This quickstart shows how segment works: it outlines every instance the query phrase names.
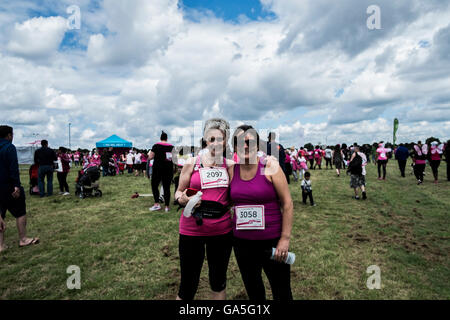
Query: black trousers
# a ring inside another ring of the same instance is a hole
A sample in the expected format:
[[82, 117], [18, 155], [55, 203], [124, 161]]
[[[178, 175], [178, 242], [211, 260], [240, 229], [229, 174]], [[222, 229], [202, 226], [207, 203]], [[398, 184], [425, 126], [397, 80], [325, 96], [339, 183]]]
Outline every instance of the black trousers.
[[67, 183], [67, 178], [68, 172], [57, 172], [57, 177], [59, 184], [59, 188], [61, 192], [69, 192], [69, 187]]
[[441, 160], [431, 160], [430, 162], [430, 166], [432, 170], [435, 180], [439, 179], [438, 178], [438, 169], [440, 165]]
[[325, 158], [326, 164], [326, 168], [328, 168], [328, 164], [329, 164], [331, 169], [333, 169], [332, 162], [331, 163], [331, 158]]
[[405, 170], [407, 162], [407, 160], [398, 160], [398, 164], [401, 174], [402, 177], [405, 177]]
[[290, 184], [290, 174], [292, 174], [292, 165], [290, 163], [286, 163], [285, 166], [284, 170], [283, 170], [285, 174], [288, 184]]
[[279, 238], [267, 240], [249, 240], [234, 238], [233, 244], [235, 255], [248, 296], [250, 300], [258, 300], [256, 301], [266, 300], [266, 296], [264, 284], [262, 276], [263, 269], [269, 281], [272, 290], [273, 300], [284, 301], [293, 299], [291, 290], [290, 279], [290, 265], [277, 262], [271, 259], [272, 248], [276, 248]]
[[306, 204], [308, 196], [309, 198], [311, 206], [312, 205], [314, 204], [313, 196], [312, 195], [312, 191], [306, 192], [308, 191], [302, 190], [302, 199], [304, 204]]
[[381, 178], [381, 166], [383, 170], [383, 179], [385, 179], [386, 175], [386, 168], [388, 160], [378, 160], [378, 177]]
[[415, 164], [414, 167], [414, 173], [417, 179], [423, 182], [423, 174], [425, 170], [425, 164]]
[[447, 180], [450, 181], [450, 159], [447, 159]]
[[159, 195], [160, 197], [159, 188], [159, 184], [162, 182], [164, 194], [164, 201], [166, 206], [169, 206], [171, 194], [170, 196], [170, 187], [173, 177], [173, 173], [172, 169], [165, 169], [157, 168], [153, 167], [151, 182], [152, 191], [155, 202], [159, 202]]

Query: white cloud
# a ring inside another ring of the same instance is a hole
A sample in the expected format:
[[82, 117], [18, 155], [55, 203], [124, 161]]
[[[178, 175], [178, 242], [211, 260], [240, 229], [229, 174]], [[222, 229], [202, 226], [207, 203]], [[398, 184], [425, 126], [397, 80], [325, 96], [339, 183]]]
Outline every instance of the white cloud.
[[[59, 50], [66, 29], [65, 7], [69, 2], [49, 1], [61, 17], [25, 17], [27, 1], [21, 2], [23, 9], [12, 6], [5, 9], [6, 17], [0, 9], [0, 26], [8, 26], [0, 30], [0, 42], [7, 50], [0, 50], [0, 107], [2, 120], [17, 126], [28, 135], [32, 132], [41, 132], [59, 144], [67, 144], [67, 124], [72, 123], [72, 144], [91, 148], [96, 141], [115, 133], [141, 147], [148, 147], [159, 138], [160, 130], [164, 129], [175, 138], [190, 132], [194, 121], [221, 115], [231, 122], [254, 120], [255, 124], [268, 123], [280, 132], [282, 143], [298, 145], [300, 141], [341, 143], [354, 141], [387, 140], [392, 134], [392, 117], [400, 117], [403, 139], [414, 139], [414, 135], [438, 135], [449, 138], [448, 89], [450, 85], [450, 63], [447, 52], [450, 11], [440, 0], [403, 2], [381, 1], [383, 31], [368, 32], [365, 25], [367, 1], [346, 0], [334, 3], [328, 1], [264, 0], [263, 4], [278, 16], [272, 20], [251, 21], [246, 19], [238, 23], [228, 23], [214, 17], [211, 13], [195, 12], [196, 22], [190, 21], [175, 0], [153, 1], [118, 1], [106, 0], [93, 9], [87, 1], [77, 2], [81, 7], [82, 29], [71, 33], [75, 46], [64, 43], [64, 50]], [[35, 12], [40, 9], [30, 2], [29, 7]], [[428, 126], [417, 129], [425, 121]]]
[[11, 53], [28, 58], [39, 58], [46, 57], [56, 52], [64, 36], [67, 26], [66, 18], [58, 17], [50, 17], [46, 18], [42, 17], [28, 19], [22, 23], [16, 23], [11, 33], [10, 40], [8, 43], [7, 48]]

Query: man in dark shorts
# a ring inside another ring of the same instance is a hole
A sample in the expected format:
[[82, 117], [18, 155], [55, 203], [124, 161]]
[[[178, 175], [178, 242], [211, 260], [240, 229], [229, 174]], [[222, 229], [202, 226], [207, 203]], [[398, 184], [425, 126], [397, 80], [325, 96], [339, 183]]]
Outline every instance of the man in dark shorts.
[[0, 215], [0, 253], [6, 249], [4, 241], [4, 233], [6, 229], [6, 223], [4, 219], [8, 210], [16, 219], [16, 223], [19, 234], [19, 247], [26, 246], [39, 243], [39, 238], [26, 238], [26, 212], [25, 195], [24, 188], [21, 186], [16, 147], [12, 144], [13, 136], [13, 131], [12, 127], [2, 125], [0, 128]]

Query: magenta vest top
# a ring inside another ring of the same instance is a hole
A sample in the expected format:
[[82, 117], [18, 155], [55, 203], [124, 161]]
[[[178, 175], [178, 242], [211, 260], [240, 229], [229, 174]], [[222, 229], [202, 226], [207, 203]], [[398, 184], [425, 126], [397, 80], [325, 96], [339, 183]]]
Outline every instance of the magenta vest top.
[[[210, 236], [227, 234], [232, 231], [231, 216], [229, 211], [218, 219], [203, 219], [203, 224], [200, 226], [197, 225], [193, 217], [186, 218], [182, 213], [180, 218], [179, 233], [183, 235], [194, 236]], [[199, 172], [201, 158], [198, 156], [191, 177], [189, 187], [194, 189], [201, 190], [203, 194], [202, 196], [202, 200], [216, 201], [224, 205], [228, 205], [229, 202], [228, 197], [228, 188], [223, 187], [219, 188], [201, 189], [200, 173]], [[223, 167], [227, 168], [225, 158]]]
[[245, 205], [264, 205], [265, 219], [265, 230], [236, 230], [236, 216], [233, 214], [233, 232], [235, 237], [243, 239], [254, 240], [263, 240], [279, 238], [281, 236], [282, 218], [282, 214], [280, 208], [280, 203], [273, 184], [265, 178], [263, 158], [259, 162], [257, 172], [254, 178], [248, 181], [242, 180], [240, 176], [240, 165], [235, 163], [233, 178], [230, 185], [230, 198], [234, 206]]

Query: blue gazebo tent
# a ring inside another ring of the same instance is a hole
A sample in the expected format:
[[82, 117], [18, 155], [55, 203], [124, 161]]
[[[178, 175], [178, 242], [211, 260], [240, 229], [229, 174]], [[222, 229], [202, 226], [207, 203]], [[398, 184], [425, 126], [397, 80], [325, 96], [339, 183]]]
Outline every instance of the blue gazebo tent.
[[127, 141], [123, 139], [116, 135], [112, 135], [106, 139], [98, 142], [96, 143], [96, 147], [99, 148], [107, 148], [111, 147], [116, 148], [132, 148], [132, 142]]

